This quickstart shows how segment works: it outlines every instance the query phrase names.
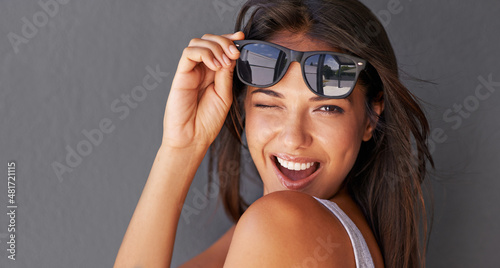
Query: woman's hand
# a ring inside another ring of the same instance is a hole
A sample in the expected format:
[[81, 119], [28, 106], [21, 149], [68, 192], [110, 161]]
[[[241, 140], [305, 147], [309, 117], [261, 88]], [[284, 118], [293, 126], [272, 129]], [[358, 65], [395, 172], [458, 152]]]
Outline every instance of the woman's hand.
[[222, 127], [232, 102], [232, 81], [235, 61], [239, 56], [239, 52], [232, 41], [245, 39], [242, 31], [237, 33], [219, 36], [207, 34], [200, 39], [192, 39], [188, 47], [184, 49], [172, 85], [165, 110], [162, 146], [178, 149], [197, 148], [207, 149], [215, 139]]

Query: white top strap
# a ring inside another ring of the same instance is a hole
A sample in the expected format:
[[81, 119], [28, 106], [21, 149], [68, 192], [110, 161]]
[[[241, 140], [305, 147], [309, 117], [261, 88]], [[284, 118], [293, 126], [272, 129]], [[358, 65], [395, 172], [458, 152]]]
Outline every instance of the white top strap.
[[365, 240], [361, 233], [357, 227], [347, 215], [339, 208], [337, 204], [329, 200], [321, 199], [315, 197], [316, 201], [317, 200], [330, 210], [339, 220], [342, 224], [346, 230], [349, 236], [353, 246], [356, 264], [356, 267], [361, 268], [374, 268], [374, 264], [372, 258]]

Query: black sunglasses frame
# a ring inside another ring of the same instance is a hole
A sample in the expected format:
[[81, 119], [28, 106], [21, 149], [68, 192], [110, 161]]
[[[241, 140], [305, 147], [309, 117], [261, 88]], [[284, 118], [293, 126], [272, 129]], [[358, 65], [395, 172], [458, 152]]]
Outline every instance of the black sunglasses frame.
[[[282, 72], [276, 80], [269, 84], [265, 85], [258, 85], [246, 82], [242, 77], [238, 66], [239, 64], [236, 65], [236, 72], [238, 77], [241, 82], [249, 86], [264, 88], [270, 87], [278, 83], [285, 75], [291, 63], [295, 61], [300, 63], [301, 67], [301, 70], [304, 81], [310, 90], [315, 94], [319, 96], [334, 99], [342, 99], [348, 97], [352, 92], [358, 80], [360, 74], [365, 68], [367, 63], [366, 60], [348, 54], [330, 51], [310, 51], [306, 52], [293, 50], [270, 42], [259, 40], [237, 40], [233, 41], [237, 48], [241, 51], [245, 45], [252, 44], [262, 44], [270, 46], [280, 50], [280, 51], [284, 52], [288, 60], [285, 65]], [[310, 85], [306, 77], [304, 65], [306, 60], [310, 57], [318, 54], [325, 54], [335, 56], [341, 56], [352, 60], [356, 66], [356, 73], [353, 84], [348, 92], [342, 95], [336, 96], [328, 96], [314, 90]], [[238, 63], [240, 60], [238, 57]]]

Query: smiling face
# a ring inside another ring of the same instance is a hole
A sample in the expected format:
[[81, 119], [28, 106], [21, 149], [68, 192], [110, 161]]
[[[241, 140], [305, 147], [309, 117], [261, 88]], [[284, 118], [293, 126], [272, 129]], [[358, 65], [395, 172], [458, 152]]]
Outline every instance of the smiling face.
[[[282, 80], [274, 86], [267, 88], [248, 87], [245, 99], [246, 122], [245, 127], [249, 150], [264, 184], [264, 194], [282, 190], [294, 190], [304, 192], [320, 198], [329, 199], [337, 193], [344, 179], [354, 165], [361, 143], [370, 139], [373, 128], [366, 112], [364, 88], [358, 83], [349, 97], [342, 99], [330, 99], [319, 97], [310, 91], [302, 78], [300, 63], [293, 62]], [[309, 38], [304, 35], [283, 34], [276, 34], [270, 42], [298, 51], [338, 51], [321, 42]]]

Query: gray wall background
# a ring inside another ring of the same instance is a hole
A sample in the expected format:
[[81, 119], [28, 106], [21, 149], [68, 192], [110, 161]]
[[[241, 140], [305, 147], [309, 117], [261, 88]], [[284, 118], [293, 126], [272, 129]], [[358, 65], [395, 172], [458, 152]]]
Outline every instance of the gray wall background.
[[[223, 34], [231, 32], [241, 0], [195, 0], [173, 1], [147, 0], [138, 1], [62, 0], [49, 16], [36, 1], [1, 0], [0, 6], [0, 171], [0, 267], [111, 267], [146, 180], [161, 139], [164, 107], [181, 52], [191, 39], [207, 33]], [[437, 169], [431, 178], [434, 190], [435, 218], [429, 248], [428, 267], [497, 267], [499, 262], [500, 220], [499, 205], [500, 149], [500, 84], [499, 50], [500, 4], [497, 0], [468, 1], [364, 0], [366, 4], [384, 19], [402, 69], [417, 77], [433, 81], [438, 85], [407, 82], [413, 92], [423, 100], [435, 134], [431, 139]], [[197, 196], [207, 184], [206, 160], [197, 174], [186, 203], [199, 214], [185, 215], [180, 221], [173, 263], [175, 267], [202, 251], [230, 226], [216, 197], [207, 202]], [[91, 152], [58, 179], [52, 166], [55, 161], [66, 165], [67, 146], [75, 150], [89, 139], [81, 132], [99, 128], [100, 120], [107, 119], [114, 127], [112, 133], [105, 133], [101, 142], [91, 146]], [[17, 176], [16, 261], [7, 260], [7, 163], [12, 160], [17, 162]], [[127, 114], [113, 111], [112, 104], [123, 107], [122, 95], [130, 95], [148, 73], [147, 66], [169, 73], [154, 90], [148, 91]], [[23, 37], [24, 17], [33, 23], [34, 15], [37, 25], [17, 47], [17, 54], [9, 39], [13, 34]], [[247, 180], [243, 189], [249, 200], [257, 198], [261, 192], [257, 180]], [[249, 163], [244, 170], [245, 178], [256, 177]], [[490, 90], [482, 85], [489, 78], [494, 82]]]

